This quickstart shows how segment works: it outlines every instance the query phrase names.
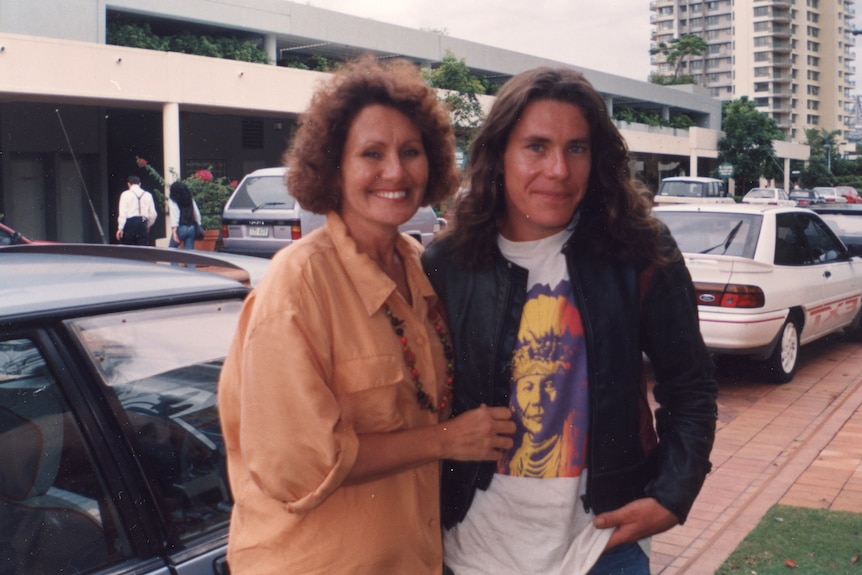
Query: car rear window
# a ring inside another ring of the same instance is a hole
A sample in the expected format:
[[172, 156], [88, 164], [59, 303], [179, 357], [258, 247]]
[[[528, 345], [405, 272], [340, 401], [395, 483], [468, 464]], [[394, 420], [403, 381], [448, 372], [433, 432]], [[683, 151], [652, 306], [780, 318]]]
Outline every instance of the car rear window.
[[268, 176], [248, 177], [240, 185], [229, 202], [228, 209], [239, 210], [243, 209], [250, 210], [255, 210], [263, 208], [270, 209], [281, 209], [290, 210], [294, 209], [295, 199], [289, 193], [281, 175], [270, 175]]
[[753, 258], [763, 217], [757, 214], [698, 212], [665, 212], [657, 211], [653, 213], [667, 225], [683, 253], [726, 255]]

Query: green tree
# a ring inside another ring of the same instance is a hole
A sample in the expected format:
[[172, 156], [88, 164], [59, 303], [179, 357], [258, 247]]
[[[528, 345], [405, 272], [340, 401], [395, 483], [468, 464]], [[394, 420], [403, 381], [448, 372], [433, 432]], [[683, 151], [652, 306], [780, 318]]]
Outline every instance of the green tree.
[[838, 130], [831, 132], [825, 129], [805, 129], [806, 140], [810, 150], [809, 163], [802, 171], [800, 175], [801, 185], [808, 187], [824, 186], [828, 187], [835, 184], [835, 177], [832, 169], [833, 160], [837, 159], [837, 137], [842, 133]]
[[728, 163], [734, 165], [734, 178], [742, 187], [742, 192], [757, 186], [761, 177], [770, 177], [776, 173], [777, 162], [772, 140], [784, 140], [784, 135], [778, 127], [774, 119], [758, 111], [754, 103], [745, 96], [739, 99], [722, 103], [722, 128], [725, 135], [718, 141], [719, 155], [719, 163]]
[[673, 78], [676, 79], [680, 77], [680, 73], [683, 64], [687, 58], [694, 56], [699, 56], [705, 54], [708, 48], [706, 41], [702, 38], [694, 34], [686, 34], [666, 42], [661, 42], [655, 47], [649, 50], [651, 55], [662, 54], [665, 58], [667, 63], [673, 67]]
[[440, 98], [447, 106], [459, 146], [466, 150], [485, 118], [478, 96], [486, 93], [487, 86], [483, 79], [471, 73], [464, 59], [458, 59], [451, 51], [447, 51], [439, 67], [423, 69], [423, 74], [428, 85], [442, 91]]

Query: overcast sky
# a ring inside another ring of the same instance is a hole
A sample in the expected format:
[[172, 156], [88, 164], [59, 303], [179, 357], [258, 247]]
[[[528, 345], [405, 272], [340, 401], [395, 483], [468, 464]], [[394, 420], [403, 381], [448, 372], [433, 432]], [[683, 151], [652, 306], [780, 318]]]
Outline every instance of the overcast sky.
[[417, 29], [445, 30], [450, 36], [640, 80], [646, 80], [650, 72], [649, 57], [650, 13], [648, 0], [311, 0], [306, 3], [314, 7], [333, 10]]

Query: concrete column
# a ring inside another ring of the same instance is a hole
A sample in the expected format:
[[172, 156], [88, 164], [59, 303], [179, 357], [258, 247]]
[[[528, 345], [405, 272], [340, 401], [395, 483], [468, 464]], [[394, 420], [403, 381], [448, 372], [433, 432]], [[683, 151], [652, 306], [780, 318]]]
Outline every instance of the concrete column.
[[692, 151], [689, 158], [690, 166], [690, 170], [689, 177], [698, 177], [698, 156], [696, 152]]
[[792, 191], [790, 181], [790, 158], [784, 158], [784, 166], [783, 170], [784, 176], [784, 189], [789, 193]]
[[274, 34], [269, 34], [264, 37], [264, 50], [271, 65], [277, 65], [278, 58], [277, 49], [277, 40]]
[[[164, 104], [162, 109], [163, 119], [163, 160], [165, 168], [164, 175], [166, 183], [165, 196], [168, 197], [170, 184], [180, 178], [181, 159], [180, 148], [180, 118], [179, 103], [168, 102]], [[166, 237], [155, 240], [158, 246], [167, 247], [172, 223], [169, 221], [167, 206], [160, 206], [160, 212], [165, 214]]]

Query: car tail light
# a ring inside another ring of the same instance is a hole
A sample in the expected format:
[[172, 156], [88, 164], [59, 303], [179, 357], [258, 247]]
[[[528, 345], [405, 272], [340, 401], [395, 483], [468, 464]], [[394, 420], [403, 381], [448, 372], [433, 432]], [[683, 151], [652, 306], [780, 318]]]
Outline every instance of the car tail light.
[[739, 308], [756, 308], [765, 306], [765, 296], [761, 288], [756, 286], [729, 284], [695, 283], [696, 298], [698, 305], [710, 307]]
[[224, 238], [228, 238], [229, 236], [229, 229], [227, 224], [222, 224], [222, 237]]
[[301, 232], [301, 224], [297, 222], [291, 224], [291, 239], [296, 240], [300, 239], [302, 235]]

